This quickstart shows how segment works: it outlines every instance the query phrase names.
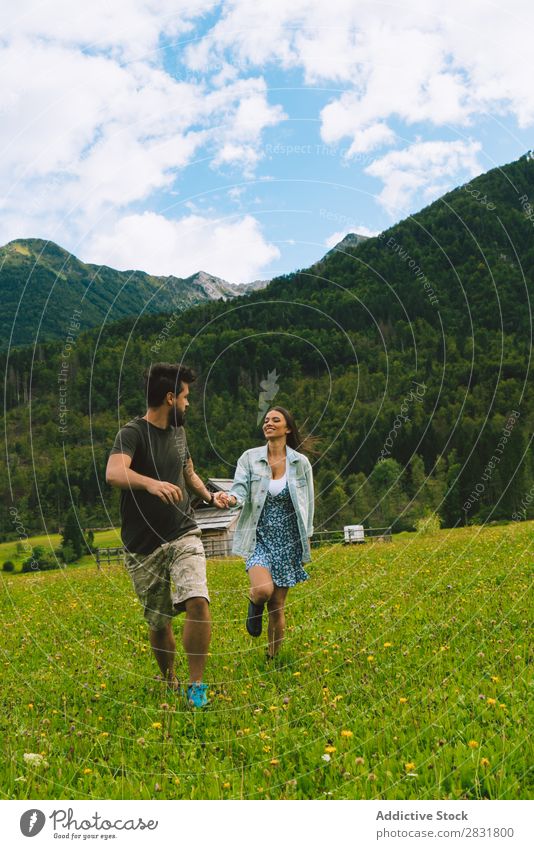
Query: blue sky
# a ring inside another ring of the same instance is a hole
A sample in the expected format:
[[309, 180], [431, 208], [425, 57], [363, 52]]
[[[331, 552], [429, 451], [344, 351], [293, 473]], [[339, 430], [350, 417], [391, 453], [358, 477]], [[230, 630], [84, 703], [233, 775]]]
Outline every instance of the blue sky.
[[63, 1], [20, 0], [15, 9], [0, 10], [0, 72], [5, 93], [0, 124], [2, 199], [0, 243], [31, 236], [53, 240], [89, 262], [183, 277], [202, 269], [234, 283], [269, 277], [311, 264], [348, 231], [372, 235], [420, 209], [450, 189], [491, 168], [512, 161], [533, 147], [534, 105], [534, 56], [529, 39], [534, 27], [534, 7], [525, 0], [512, 0], [505, 8], [483, 1], [372, 3], [355, 0], [262, 0], [213, 3], [209, 0], [119, 0], [112, 4], [96, 0], [87, 9]]

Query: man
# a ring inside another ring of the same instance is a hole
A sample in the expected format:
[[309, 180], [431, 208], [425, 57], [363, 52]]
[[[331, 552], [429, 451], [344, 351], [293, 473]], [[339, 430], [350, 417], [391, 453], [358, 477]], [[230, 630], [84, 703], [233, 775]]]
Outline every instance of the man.
[[[174, 671], [175, 647], [172, 617], [185, 611], [186, 615], [183, 632], [183, 644], [188, 660], [189, 672], [188, 701], [193, 708], [207, 705], [207, 685], [202, 682], [211, 634], [205, 555], [189, 496], [189, 491], [220, 508], [225, 508], [220, 493], [210, 493], [194, 470], [183, 425], [188, 405], [189, 387], [197, 377], [192, 369], [181, 364], [155, 363], [145, 373], [147, 413], [136, 417], [119, 430], [109, 457], [106, 472], [106, 482], [121, 489], [121, 535], [125, 549], [125, 562], [148, 623], [150, 643], [163, 677], [171, 689], [179, 691], [180, 686]], [[175, 592], [171, 592], [171, 578]]]

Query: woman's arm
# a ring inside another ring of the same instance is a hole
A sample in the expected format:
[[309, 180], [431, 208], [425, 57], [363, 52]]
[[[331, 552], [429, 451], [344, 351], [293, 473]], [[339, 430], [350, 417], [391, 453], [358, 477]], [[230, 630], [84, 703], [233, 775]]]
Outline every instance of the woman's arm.
[[310, 539], [314, 532], [313, 522], [314, 516], [314, 494], [313, 473], [311, 465], [308, 461], [305, 472], [307, 484], [307, 492], [309, 508], [308, 513], [308, 520], [307, 535]]
[[[232, 507], [237, 506], [242, 507], [250, 495], [250, 479], [247, 453], [245, 452], [238, 460], [233, 482], [231, 489], [227, 494], [227, 498], [232, 499], [228, 505]], [[232, 498], [235, 498], [235, 504]]]

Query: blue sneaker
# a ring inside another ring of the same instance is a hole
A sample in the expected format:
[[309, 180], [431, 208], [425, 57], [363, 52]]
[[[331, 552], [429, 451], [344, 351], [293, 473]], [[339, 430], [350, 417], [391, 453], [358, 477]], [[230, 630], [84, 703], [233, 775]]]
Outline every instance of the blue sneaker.
[[187, 688], [187, 700], [190, 707], [195, 708], [202, 708], [208, 705], [209, 701], [207, 696], [208, 684], [196, 682], [191, 684]]

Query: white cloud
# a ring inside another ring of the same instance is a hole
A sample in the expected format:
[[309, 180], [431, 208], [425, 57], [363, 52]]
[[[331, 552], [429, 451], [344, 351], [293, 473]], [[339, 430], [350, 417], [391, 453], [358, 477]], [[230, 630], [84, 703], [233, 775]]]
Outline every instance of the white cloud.
[[93, 52], [109, 51], [116, 57], [129, 60], [139, 58], [157, 60], [157, 52], [162, 34], [169, 38], [190, 30], [194, 19], [218, 6], [217, 0], [112, 0], [91, 0], [91, 3], [74, 5], [71, 0], [17, 0], [16, 5], [5, 3], [0, 6], [0, 32], [4, 41], [23, 39], [39, 40], [43, 43], [50, 42], [67, 47], [80, 46]]
[[433, 199], [448, 189], [452, 178], [458, 178], [458, 175], [466, 175], [470, 178], [483, 171], [476, 157], [482, 146], [479, 142], [455, 142], [434, 141], [430, 142], [418, 142], [401, 151], [392, 151], [374, 162], [365, 169], [367, 173], [382, 180], [385, 186], [377, 199], [395, 218], [408, 210], [414, 194], [418, 191], [429, 188], [425, 195], [427, 200]]
[[99, 233], [83, 246], [83, 253], [89, 261], [114, 267], [122, 270], [139, 269], [158, 275], [185, 277], [202, 270], [220, 277], [234, 284], [244, 283], [257, 278], [268, 264], [281, 256], [278, 248], [265, 240], [257, 220], [248, 214], [236, 220], [225, 220], [208, 218], [195, 214], [173, 221], [151, 211], [143, 214], [125, 216], [118, 220], [113, 227]]
[[412, 124], [426, 121], [438, 126], [453, 124], [468, 126], [485, 112], [503, 116], [511, 112], [523, 128], [534, 123], [534, 53], [530, 44], [534, 21], [534, 5], [526, 0], [511, 0], [505, 5], [488, 5], [486, 0], [451, 0], [444, 6], [442, 0], [409, 0], [383, 8], [368, 0], [329, 0], [295, 0], [291, 3], [280, 0], [226, 0], [220, 18], [205, 38], [186, 49], [189, 67], [206, 72], [213, 61], [238, 64], [242, 69], [268, 65], [284, 69], [301, 69], [306, 83], [311, 86], [328, 82], [341, 84], [349, 90], [332, 100], [322, 112], [322, 136], [325, 143], [347, 136], [351, 141], [351, 156], [368, 145], [392, 143], [386, 128], [391, 117]]
[[[20, 34], [0, 42], [0, 64], [3, 89], [8, 93], [0, 107], [2, 114], [0, 124], [0, 180], [2, 187], [0, 241], [39, 233], [69, 244], [102, 217], [150, 197], [159, 190], [170, 189], [180, 171], [201, 155], [211, 159], [213, 167], [240, 167], [249, 176], [261, 155], [261, 133], [284, 118], [281, 107], [269, 105], [265, 81], [259, 77], [231, 81], [220, 89], [209, 89], [202, 80], [179, 81], [157, 65], [141, 61], [122, 63], [113, 55], [88, 53], [69, 43], [59, 26], [59, 42]], [[73, 38], [78, 34], [75, 27], [70, 34]]]

